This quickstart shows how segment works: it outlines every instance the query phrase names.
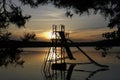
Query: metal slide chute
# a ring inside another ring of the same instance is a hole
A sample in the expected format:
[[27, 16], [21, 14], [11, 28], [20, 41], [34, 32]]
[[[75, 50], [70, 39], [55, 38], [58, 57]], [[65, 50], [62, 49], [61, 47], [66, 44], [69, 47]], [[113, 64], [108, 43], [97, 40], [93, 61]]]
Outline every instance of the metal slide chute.
[[[75, 47], [84, 54], [91, 62], [98, 66], [103, 67], [109, 67], [107, 65], [103, 65], [98, 63], [89, 56], [78, 46]], [[71, 43], [74, 43], [72, 40], [68, 39]]]
[[73, 56], [69, 46], [68, 47], [67, 41], [65, 37], [65, 33], [62, 31], [60, 31], [59, 34], [61, 38], [61, 43], [64, 47], [66, 50], [67, 56], [68, 54], [69, 59], [75, 59]]

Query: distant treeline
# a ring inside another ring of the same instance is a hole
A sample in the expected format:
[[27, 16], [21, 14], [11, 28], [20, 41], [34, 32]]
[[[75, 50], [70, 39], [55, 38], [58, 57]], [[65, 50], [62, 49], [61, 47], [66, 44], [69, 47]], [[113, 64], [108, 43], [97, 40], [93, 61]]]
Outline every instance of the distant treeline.
[[[28, 42], [24, 41], [0, 41], [0, 46], [1, 48], [14, 47], [24, 48], [25, 47], [51, 47], [55, 46], [57, 47], [61, 47], [65, 44], [61, 43], [53, 43], [49, 42], [35, 41], [26, 41]], [[119, 40], [100, 40], [102, 41], [88, 42], [77, 42], [71, 43], [69, 42], [64, 45], [67, 45], [71, 47], [75, 47], [77, 46], [84, 47], [93, 47], [100, 46], [109, 47], [120, 46], [120, 44]]]

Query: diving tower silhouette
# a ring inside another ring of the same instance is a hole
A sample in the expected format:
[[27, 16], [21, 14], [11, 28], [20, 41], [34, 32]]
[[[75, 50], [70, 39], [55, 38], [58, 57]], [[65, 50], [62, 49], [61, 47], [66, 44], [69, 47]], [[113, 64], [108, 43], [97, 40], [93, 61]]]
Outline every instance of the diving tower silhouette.
[[[69, 43], [74, 44], [74, 43], [73, 41], [69, 39], [69, 34], [65, 32], [65, 27], [64, 25], [56, 26], [58, 25], [54, 25], [52, 26], [52, 30], [51, 43], [55, 46], [51, 47], [50, 48], [47, 55], [45, 59], [44, 68], [44, 70], [48, 69], [46, 70], [50, 69], [51, 64], [52, 65], [52, 69], [60, 69], [60, 70], [64, 68], [65, 71], [66, 67], [66, 64], [65, 59], [68, 58], [71, 60], [75, 60], [75, 59], [72, 53], [70, 48]], [[107, 65], [103, 65], [98, 63], [83, 51], [80, 47], [76, 45], [75, 47], [90, 61], [90, 65], [92, 63], [100, 67], [108, 67]], [[55, 44], [58, 44], [63, 45], [59, 47]]]
[[73, 56], [69, 46], [67, 43], [67, 39], [69, 39], [69, 35], [65, 35], [68, 33], [65, 33], [65, 26], [64, 25], [56, 26], [58, 25], [53, 25], [52, 28], [52, 35], [55, 37], [51, 37], [52, 43], [55, 44], [59, 43], [62, 44], [66, 51], [68, 58], [72, 60], [73, 59], [75, 59]]
[[[75, 59], [70, 48], [70, 47], [69, 43], [74, 44], [74, 42], [73, 41], [69, 39], [69, 33], [66, 33], [65, 31], [65, 27], [64, 25], [56, 26], [58, 25], [53, 25], [52, 27], [52, 31], [51, 42], [54, 46], [49, 48], [48, 52], [45, 58], [44, 58], [45, 60], [43, 66], [43, 71], [46, 77], [49, 78], [51, 77], [49, 76], [54, 77], [56, 75], [57, 77], [57, 71], [61, 71], [61, 74], [63, 70], [64, 73], [64, 75], [66, 70], [67, 72], [66, 80], [70, 80], [72, 73], [74, 69], [75, 65], [90, 64], [95, 64], [97, 66], [105, 68], [106, 69], [101, 69], [104, 70], [109, 70], [107, 69], [108, 67], [107, 65], [103, 65], [98, 63], [88, 55], [77, 45], [75, 47], [87, 58], [89, 58], [87, 59], [91, 62], [81, 63], [71, 63], [65, 61], [66, 58], [69, 58], [71, 60], [75, 60]], [[90, 78], [95, 73], [99, 71], [100, 71], [102, 70], [98, 70], [96, 71], [92, 71], [92, 72], [88, 78]], [[68, 70], [67, 67], [68, 69], [67, 65], [69, 65], [70, 64], [70, 66]], [[58, 44], [60, 44], [60, 45], [58, 48]]]

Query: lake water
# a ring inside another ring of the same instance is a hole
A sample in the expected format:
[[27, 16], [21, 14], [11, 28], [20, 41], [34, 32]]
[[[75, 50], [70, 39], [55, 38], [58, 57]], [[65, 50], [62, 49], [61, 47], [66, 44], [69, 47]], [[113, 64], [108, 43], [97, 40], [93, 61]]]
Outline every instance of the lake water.
[[23, 51], [20, 56], [20, 60], [26, 61], [21, 65], [17, 65], [10, 63], [6, 67], [3, 65], [0, 66], [0, 80], [120, 80], [120, 61], [119, 57], [120, 52], [120, 48], [116, 47], [115, 47], [108, 51], [108, 53], [105, 58], [101, 56], [102, 51], [97, 51], [93, 48], [87, 47], [88, 48], [84, 47], [83, 46], [82, 50], [86, 52], [87, 56], [88, 55], [97, 62], [103, 65], [107, 65], [109, 66], [108, 68], [104, 67], [100, 67], [92, 63], [93, 64], [79, 64], [82, 63], [90, 62], [82, 53], [75, 48], [71, 48], [72, 51], [74, 56], [77, 59], [73, 60], [66, 59], [67, 67], [67, 68], [65, 71], [51, 70], [51, 66], [50, 65], [50, 70], [46, 71], [43, 71], [45, 55], [47, 54], [49, 49], [47, 48], [28, 48], [24, 49], [24, 53]]

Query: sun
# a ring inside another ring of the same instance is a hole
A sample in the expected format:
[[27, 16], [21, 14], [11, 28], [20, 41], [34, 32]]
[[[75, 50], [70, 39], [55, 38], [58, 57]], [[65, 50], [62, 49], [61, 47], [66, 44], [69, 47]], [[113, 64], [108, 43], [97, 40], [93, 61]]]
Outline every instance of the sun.
[[46, 39], [51, 39], [52, 35], [52, 32], [44, 32], [43, 34]]

